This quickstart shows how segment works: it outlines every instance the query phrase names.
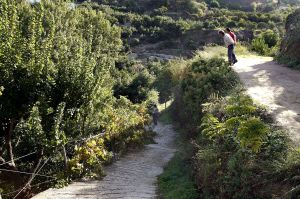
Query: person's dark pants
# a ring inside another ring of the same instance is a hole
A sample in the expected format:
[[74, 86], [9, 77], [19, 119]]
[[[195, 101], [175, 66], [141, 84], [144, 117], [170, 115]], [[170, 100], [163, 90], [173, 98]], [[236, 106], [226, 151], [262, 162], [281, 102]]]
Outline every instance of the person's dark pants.
[[154, 112], [153, 111], [152, 116], [154, 125], [157, 125], [159, 117], [159, 113], [158, 110]]
[[158, 121], [158, 115], [153, 115], [153, 121], [154, 125], [157, 125]]
[[234, 52], [234, 45], [229, 45], [228, 48], [228, 61], [231, 63], [236, 63], [237, 61], [236, 56]]

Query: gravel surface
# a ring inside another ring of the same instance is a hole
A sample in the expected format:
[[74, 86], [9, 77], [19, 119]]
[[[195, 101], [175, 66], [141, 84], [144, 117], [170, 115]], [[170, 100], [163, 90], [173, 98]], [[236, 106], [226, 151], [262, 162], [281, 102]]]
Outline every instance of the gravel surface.
[[163, 172], [163, 168], [172, 157], [175, 151], [175, 145], [174, 140], [176, 135], [173, 130], [171, 125], [164, 125], [160, 123], [153, 129], [158, 133], [155, 138], [156, 144], [152, 144], [148, 145], [142, 150], [130, 153], [121, 158], [120, 160], [105, 168], [107, 176], [101, 181], [97, 181], [75, 182], [68, 186], [61, 189], [50, 189], [35, 196], [34, 199], [76, 199], [86, 198], [93, 199], [116, 199], [120, 198], [125, 199], [133, 199], [156, 198], [157, 194], [157, 188], [156, 186], [157, 176]]

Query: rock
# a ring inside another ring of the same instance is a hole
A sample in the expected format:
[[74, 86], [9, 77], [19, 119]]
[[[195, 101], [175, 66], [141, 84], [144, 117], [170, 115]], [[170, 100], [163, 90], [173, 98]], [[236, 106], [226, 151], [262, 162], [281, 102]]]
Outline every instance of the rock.
[[300, 9], [297, 9], [296, 11], [288, 16], [285, 28], [286, 30], [286, 34], [281, 44], [281, 54], [288, 58], [300, 61]]

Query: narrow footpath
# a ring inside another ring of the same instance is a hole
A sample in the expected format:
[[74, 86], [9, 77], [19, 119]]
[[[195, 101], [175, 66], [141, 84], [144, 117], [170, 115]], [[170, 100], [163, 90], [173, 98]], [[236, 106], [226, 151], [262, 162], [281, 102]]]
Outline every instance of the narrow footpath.
[[75, 182], [65, 188], [59, 189], [50, 189], [35, 196], [34, 199], [87, 199], [85, 198], [94, 199], [116, 199], [120, 198], [125, 199], [143, 199], [156, 198], [157, 194], [157, 185], [156, 187], [157, 176], [163, 172], [163, 168], [172, 157], [175, 151], [175, 145], [174, 141], [176, 135], [171, 125], [164, 125], [160, 123], [154, 129], [157, 133], [155, 140], [156, 144], [147, 145], [144, 149], [134, 153], [129, 153], [113, 164], [107, 167], [105, 172], [107, 175], [102, 181], [95, 181]]
[[272, 58], [260, 57], [253, 57], [241, 59], [239, 61], [233, 68], [239, 75], [246, 88], [248, 93], [254, 100], [267, 107], [279, 125], [287, 129], [290, 134], [291, 139], [299, 146], [300, 144], [300, 71], [294, 70], [280, 65], [273, 61]]

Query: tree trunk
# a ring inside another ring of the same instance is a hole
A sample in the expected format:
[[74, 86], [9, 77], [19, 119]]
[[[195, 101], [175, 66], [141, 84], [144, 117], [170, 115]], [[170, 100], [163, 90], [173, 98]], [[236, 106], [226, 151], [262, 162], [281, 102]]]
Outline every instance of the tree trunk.
[[64, 160], [65, 167], [67, 170], [68, 160], [66, 150], [64, 145], [63, 144], [62, 149]]
[[[43, 158], [44, 153], [43, 150], [43, 149], [39, 151], [38, 156], [36, 161], [35, 166], [32, 172], [33, 173], [36, 173], [38, 170], [40, 166], [41, 162]], [[31, 185], [30, 184], [34, 178], [35, 177], [34, 174], [32, 174], [27, 183], [27, 184]]]
[[24, 184], [24, 189], [17, 195], [14, 197], [17, 199], [31, 198], [32, 196], [31, 190], [31, 186], [30, 186], [32, 182], [35, 177], [35, 174], [39, 171], [40, 167], [43, 157], [44, 153], [43, 150], [44, 149], [40, 150], [37, 157], [36, 162], [31, 172], [33, 173], [29, 178], [25, 185]]
[[14, 119], [10, 119], [9, 121], [9, 125], [6, 130], [5, 135], [5, 137], [6, 149], [9, 156], [9, 159], [11, 163], [9, 164], [10, 166], [15, 168], [16, 170], [16, 165], [15, 165], [13, 152], [12, 141], [12, 136], [15, 125], [15, 121]]

